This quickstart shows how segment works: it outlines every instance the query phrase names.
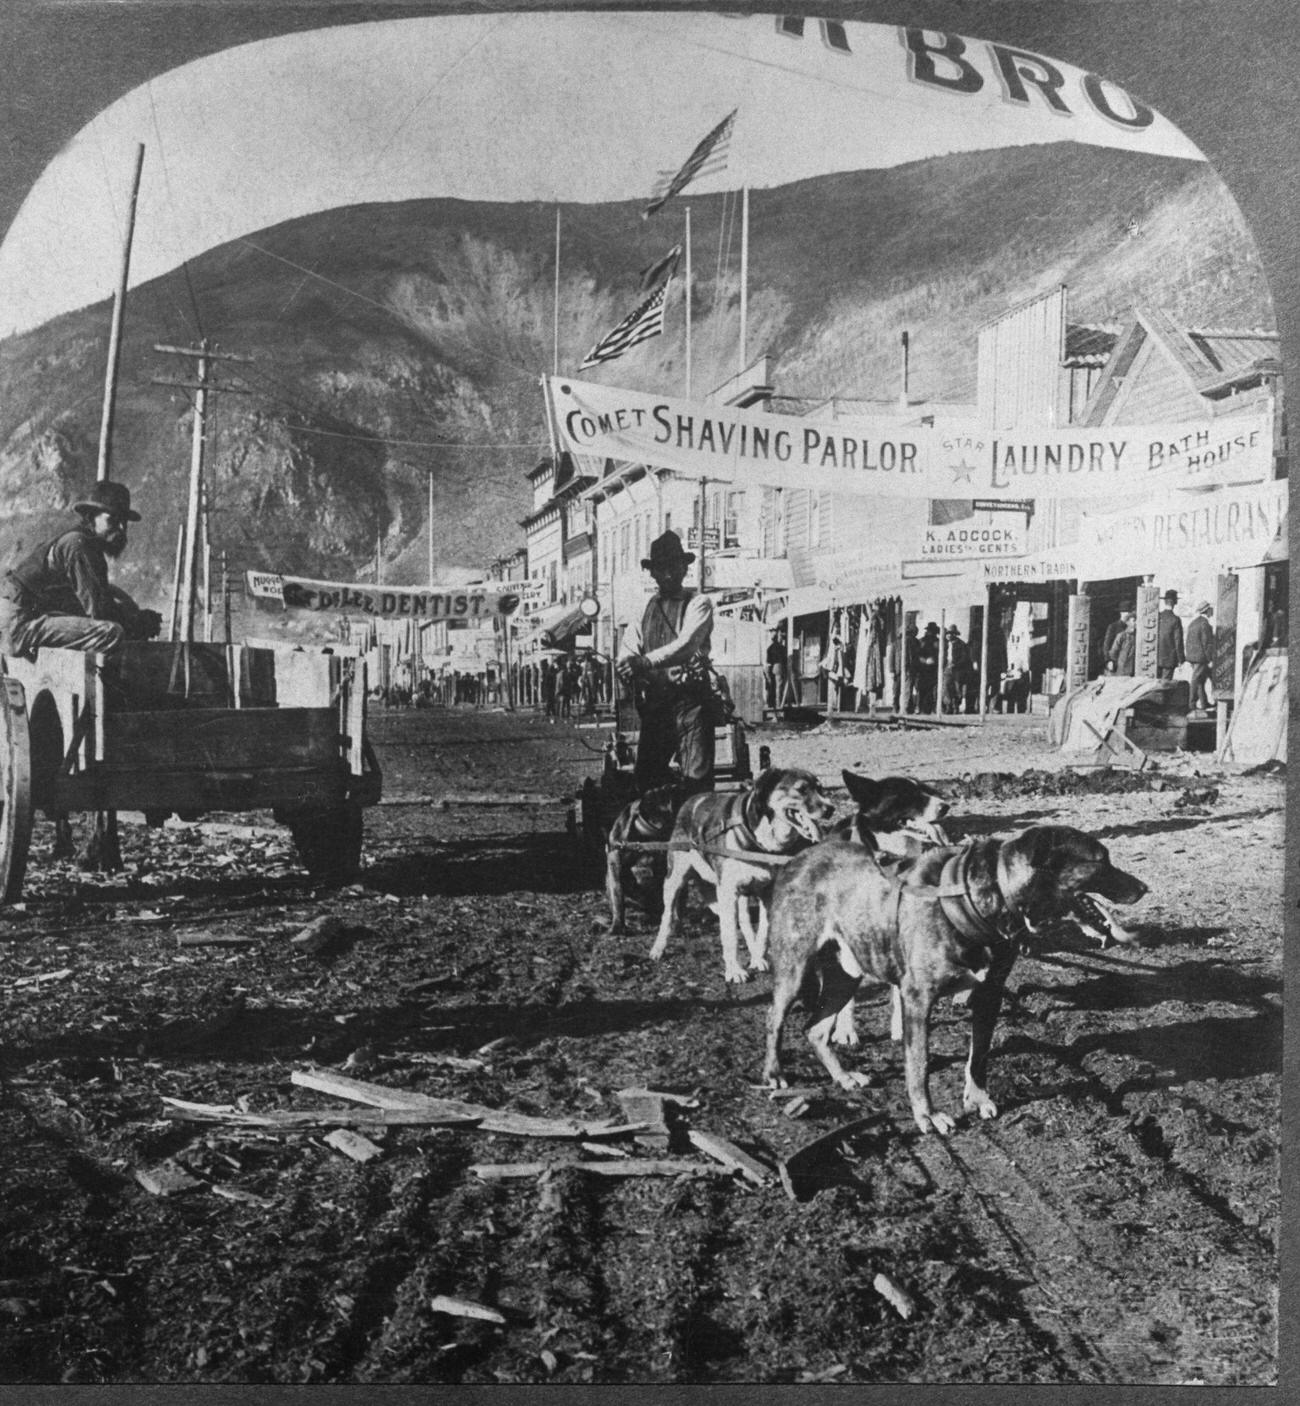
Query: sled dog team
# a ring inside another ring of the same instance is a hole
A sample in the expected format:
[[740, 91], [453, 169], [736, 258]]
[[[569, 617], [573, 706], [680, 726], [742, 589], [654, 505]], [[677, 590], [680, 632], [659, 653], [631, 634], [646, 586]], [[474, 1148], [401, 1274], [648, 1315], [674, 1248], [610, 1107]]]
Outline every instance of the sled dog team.
[[[833, 1046], [857, 1044], [852, 1000], [863, 981], [889, 984], [894, 998], [891, 1034], [903, 1042], [906, 1090], [914, 1118], [921, 1131], [948, 1134], [953, 1118], [931, 1106], [928, 1085], [929, 1024], [934, 1002], [946, 994], [969, 1003], [971, 1027], [963, 1106], [987, 1119], [998, 1113], [986, 1085], [989, 1051], [1007, 977], [1020, 950], [1054, 921], [1069, 919], [1101, 943], [1134, 941], [1106, 906], [1135, 904], [1148, 890], [1139, 879], [1112, 864], [1105, 846], [1072, 826], [1033, 825], [1008, 840], [979, 839], [953, 845], [939, 823], [950, 809], [940, 793], [908, 777], [874, 780], [845, 770], [842, 776], [856, 810], [835, 824], [835, 808], [812, 773], [771, 767], [745, 791], [696, 793], [676, 808], [671, 787], [653, 791], [623, 809], [610, 831], [605, 872], [612, 932], [623, 932], [625, 885], [638, 843], [668, 840], [662, 916], [649, 956], [660, 960], [679, 931], [690, 877], [716, 892], [725, 979], [744, 983], [750, 971], [772, 971], [773, 985], [763, 1077], [772, 1087], [784, 1087], [780, 1035], [791, 1006], [797, 999], [809, 1014], [808, 1040], [834, 1082], [848, 1091], [867, 1084], [868, 1076], [845, 1069]], [[748, 971], [740, 965], [740, 937], [748, 949]]]

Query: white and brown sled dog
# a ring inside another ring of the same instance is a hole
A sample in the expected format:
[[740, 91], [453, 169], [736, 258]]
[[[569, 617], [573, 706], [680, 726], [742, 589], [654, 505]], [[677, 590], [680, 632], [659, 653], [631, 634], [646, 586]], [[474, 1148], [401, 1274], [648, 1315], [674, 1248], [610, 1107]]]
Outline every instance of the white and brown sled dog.
[[[669, 939], [679, 935], [688, 877], [693, 874], [716, 891], [726, 981], [745, 982], [749, 973], [739, 963], [739, 940], [742, 929], [749, 951], [751, 971], [767, 971], [767, 901], [778, 866], [764, 861], [761, 856], [791, 856], [821, 840], [834, 817], [834, 807], [812, 774], [804, 770], [772, 768], [762, 773], [748, 791], [729, 793], [704, 792], [688, 798], [678, 811], [671, 835], [660, 928], [649, 955], [654, 961], [663, 958]], [[757, 928], [750, 910], [750, 898], [759, 900]]]

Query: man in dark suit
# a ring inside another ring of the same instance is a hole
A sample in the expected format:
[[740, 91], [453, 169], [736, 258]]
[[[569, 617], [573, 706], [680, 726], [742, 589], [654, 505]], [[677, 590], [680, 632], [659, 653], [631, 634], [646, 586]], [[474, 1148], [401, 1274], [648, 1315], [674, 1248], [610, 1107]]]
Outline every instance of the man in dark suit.
[[1186, 659], [1192, 666], [1190, 709], [1195, 712], [1208, 712], [1210, 706], [1206, 686], [1214, 660], [1214, 630], [1208, 617], [1214, 612], [1209, 602], [1201, 602], [1186, 631], [1185, 648]]
[[1175, 669], [1185, 660], [1182, 622], [1173, 609], [1179, 599], [1176, 591], [1169, 590], [1164, 593], [1165, 608], [1159, 612], [1157, 623], [1157, 679], [1172, 680]]

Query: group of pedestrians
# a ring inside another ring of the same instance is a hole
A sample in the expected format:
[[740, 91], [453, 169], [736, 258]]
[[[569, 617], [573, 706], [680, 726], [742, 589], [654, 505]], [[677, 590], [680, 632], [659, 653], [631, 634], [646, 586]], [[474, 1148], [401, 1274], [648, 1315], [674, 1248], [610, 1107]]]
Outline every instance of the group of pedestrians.
[[[1211, 619], [1213, 607], [1207, 600], [1200, 603], [1186, 629], [1175, 608], [1180, 597], [1173, 589], [1164, 592], [1156, 626], [1156, 677], [1161, 680], [1172, 680], [1177, 669], [1185, 663], [1191, 665], [1190, 708], [1193, 713], [1207, 713], [1211, 706], [1207, 689], [1215, 654], [1215, 634]], [[1108, 626], [1103, 643], [1104, 672], [1120, 676], [1131, 676], [1135, 673], [1137, 646], [1135, 608], [1127, 604], [1121, 607], [1117, 619]]]

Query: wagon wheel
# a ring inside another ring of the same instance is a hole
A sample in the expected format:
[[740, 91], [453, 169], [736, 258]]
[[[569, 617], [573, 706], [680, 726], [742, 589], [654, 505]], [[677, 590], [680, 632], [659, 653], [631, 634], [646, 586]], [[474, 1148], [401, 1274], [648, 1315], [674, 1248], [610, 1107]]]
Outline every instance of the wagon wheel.
[[24, 689], [16, 679], [0, 678], [4, 688], [0, 703], [0, 902], [11, 903], [19, 899], [25, 872], [33, 819], [30, 744]]
[[277, 811], [277, 817], [290, 828], [302, 864], [313, 877], [334, 880], [353, 878], [360, 870], [363, 838], [363, 808], [353, 800], [340, 805], [312, 810]]

